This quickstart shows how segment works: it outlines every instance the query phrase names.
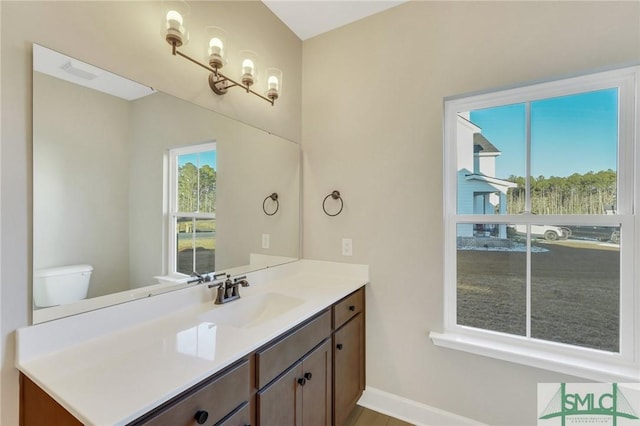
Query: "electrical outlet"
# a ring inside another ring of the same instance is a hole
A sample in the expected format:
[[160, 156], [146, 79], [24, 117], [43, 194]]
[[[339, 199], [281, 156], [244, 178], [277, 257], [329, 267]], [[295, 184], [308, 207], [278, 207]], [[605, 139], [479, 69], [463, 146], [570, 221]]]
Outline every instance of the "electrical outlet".
[[270, 247], [270, 234], [262, 234], [262, 249], [269, 249]]
[[353, 242], [351, 238], [343, 238], [342, 241], [342, 255], [345, 256], [352, 256], [353, 254]]

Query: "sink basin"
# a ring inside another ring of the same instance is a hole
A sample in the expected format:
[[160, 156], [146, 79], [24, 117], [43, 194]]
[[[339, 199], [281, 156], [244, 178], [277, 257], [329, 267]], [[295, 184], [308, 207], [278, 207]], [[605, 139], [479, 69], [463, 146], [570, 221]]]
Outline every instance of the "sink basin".
[[277, 317], [287, 312], [304, 303], [303, 299], [278, 293], [269, 292], [265, 293], [252, 295], [238, 299], [201, 315], [200, 320], [212, 322], [218, 325], [223, 325], [241, 328], [247, 328], [254, 327]]

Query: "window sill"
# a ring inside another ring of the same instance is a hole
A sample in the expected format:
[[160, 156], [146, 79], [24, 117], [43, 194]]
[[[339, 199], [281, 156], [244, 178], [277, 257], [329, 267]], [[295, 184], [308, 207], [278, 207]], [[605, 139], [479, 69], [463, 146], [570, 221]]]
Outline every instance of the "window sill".
[[[622, 363], [617, 359], [613, 359], [616, 355], [602, 354], [603, 360], [586, 359], [572, 355], [549, 351], [542, 348], [532, 348], [527, 346], [495, 341], [491, 339], [454, 333], [446, 333], [430, 332], [429, 336], [435, 345], [438, 346], [502, 360], [570, 375], [586, 379], [602, 382], [637, 382], [640, 377], [640, 367]], [[610, 363], [604, 360], [608, 355], [612, 358]]]

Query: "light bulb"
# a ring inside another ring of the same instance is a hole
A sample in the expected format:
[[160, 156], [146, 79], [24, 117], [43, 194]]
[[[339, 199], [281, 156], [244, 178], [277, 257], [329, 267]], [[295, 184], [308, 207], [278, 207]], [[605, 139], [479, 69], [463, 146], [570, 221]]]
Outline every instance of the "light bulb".
[[252, 60], [250, 59], [244, 59], [242, 63], [242, 70], [243, 74], [253, 75], [254, 68], [254, 64]]
[[215, 37], [210, 39], [209, 46], [209, 50], [211, 55], [215, 54], [216, 55], [222, 56], [223, 48], [223, 43], [219, 38]]
[[278, 90], [278, 78], [275, 76], [270, 76], [268, 79], [268, 89], [271, 90]]
[[266, 71], [267, 80], [266, 89], [266, 96], [271, 100], [272, 104], [281, 95], [282, 87], [282, 80], [283, 76], [281, 70], [274, 68], [268, 68]]
[[181, 14], [174, 10], [171, 10], [167, 13], [166, 18], [168, 28], [176, 30], [181, 32], [182, 27], [183, 23], [183, 18]]

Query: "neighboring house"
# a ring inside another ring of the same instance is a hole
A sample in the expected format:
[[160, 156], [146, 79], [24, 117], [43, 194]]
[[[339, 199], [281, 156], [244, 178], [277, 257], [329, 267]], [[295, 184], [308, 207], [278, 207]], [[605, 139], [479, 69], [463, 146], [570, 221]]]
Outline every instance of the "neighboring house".
[[[469, 121], [468, 116], [458, 115], [457, 130], [457, 156], [458, 160], [457, 201], [458, 214], [490, 215], [499, 214], [506, 214], [506, 195], [509, 188], [515, 188], [517, 184], [495, 177], [495, 166], [496, 158], [502, 153], [491, 142], [482, 135], [482, 129]], [[506, 225], [463, 224], [458, 226], [458, 236], [464, 237], [477, 236], [493, 236], [506, 239]]]

